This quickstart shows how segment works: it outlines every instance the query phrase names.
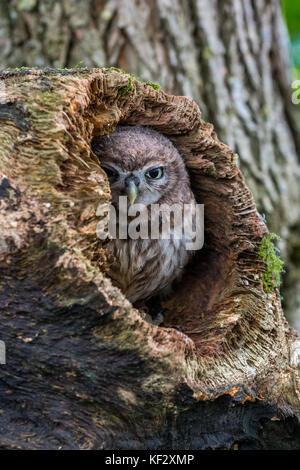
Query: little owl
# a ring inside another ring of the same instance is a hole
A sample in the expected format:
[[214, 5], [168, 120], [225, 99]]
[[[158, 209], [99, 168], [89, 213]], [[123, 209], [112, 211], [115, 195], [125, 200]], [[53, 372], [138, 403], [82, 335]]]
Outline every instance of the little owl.
[[[133, 204], [144, 204], [149, 209], [152, 204], [176, 205], [183, 208], [185, 204], [189, 204], [191, 213], [194, 213], [196, 202], [190, 187], [189, 178], [182, 157], [169, 139], [151, 128], [140, 126], [118, 126], [114, 132], [107, 137], [94, 139], [92, 146], [93, 151], [99, 158], [101, 166], [107, 175], [111, 190], [111, 201], [118, 213], [119, 207], [119, 196], [127, 196], [129, 207]], [[119, 287], [130, 301], [145, 300], [156, 294], [167, 294], [173, 281], [180, 278], [184, 268], [195, 252], [186, 248], [187, 236], [165, 239], [151, 239], [151, 233], [148, 239], [117, 238], [109, 241], [106, 246], [113, 253], [115, 261], [110, 268], [109, 274], [114, 284]], [[151, 226], [150, 211], [147, 220]], [[194, 215], [190, 218], [194, 228]], [[170, 226], [174, 226], [174, 219]]]

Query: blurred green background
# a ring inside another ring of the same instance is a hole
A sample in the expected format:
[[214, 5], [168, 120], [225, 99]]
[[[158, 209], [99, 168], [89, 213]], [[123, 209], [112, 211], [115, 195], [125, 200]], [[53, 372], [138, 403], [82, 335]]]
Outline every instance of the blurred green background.
[[300, 79], [300, 0], [282, 0], [282, 8], [290, 36], [291, 42], [291, 55], [294, 73], [296, 79]]

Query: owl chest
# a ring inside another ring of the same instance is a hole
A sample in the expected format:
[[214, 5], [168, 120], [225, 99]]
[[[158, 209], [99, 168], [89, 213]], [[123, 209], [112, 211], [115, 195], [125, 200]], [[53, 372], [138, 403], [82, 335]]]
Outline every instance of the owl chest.
[[110, 272], [111, 277], [116, 281], [125, 292], [131, 284], [147, 280], [158, 285], [162, 283], [167, 284], [172, 279], [176, 278], [180, 273], [188, 260], [188, 254], [186, 251], [185, 246], [182, 240], [157, 240], [153, 239], [141, 240], [124, 240], [116, 239], [109, 242], [107, 248], [111, 250], [116, 260], [111, 267]]

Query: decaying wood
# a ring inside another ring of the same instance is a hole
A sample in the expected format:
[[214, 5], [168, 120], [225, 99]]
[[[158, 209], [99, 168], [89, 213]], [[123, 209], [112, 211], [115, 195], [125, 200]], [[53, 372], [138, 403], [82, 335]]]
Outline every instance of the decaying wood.
[[[0, 440], [2, 448], [206, 449], [211, 448], [300, 448], [298, 413], [300, 407], [299, 342], [284, 318], [278, 290], [266, 294], [262, 280], [263, 264], [258, 255], [258, 247], [267, 230], [257, 211], [252, 196], [243, 179], [231, 150], [219, 141], [211, 125], [202, 120], [198, 106], [188, 98], [168, 95], [115, 70], [100, 69], [56, 70], [2, 71], [2, 90], [0, 144], [1, 179], [0, 246], [1, 279], [0, 284], [0, 339], [6, 343], [7, 364], [0, 366]], [[170, 137], [184, 157], [198, 202], [205, 204], [205, 245], [170, 299], [165, 302], [165, 325], [158, 327], [147, 322], [105, 275], [110, 260], [96, 233], [98, 207], [109, 202], [109, 189], [106, 177], [90, 147], [93, 138], [109, 134], [118, 123], [149, 125]]]

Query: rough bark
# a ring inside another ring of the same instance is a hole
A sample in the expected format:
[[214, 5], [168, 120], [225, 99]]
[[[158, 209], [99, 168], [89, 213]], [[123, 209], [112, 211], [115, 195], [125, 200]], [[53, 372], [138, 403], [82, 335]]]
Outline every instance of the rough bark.
[[213, 123], [219, 135], [240, 157], [240, 167], [253, 194], [259, 211], [265, 214], [270, 229], [282, 237], [281, 250], [287, 265], [282, 292], [285, 311], [295, 319], [300, 318], [299, 238], [300, 222], [300, 174], [299, 159], [300, 139], [291, 98], [291, 78], [288, 72], [287, 36], [283, 26], [278, 0], [147, 0], [88, 0], [84, 2], [77, 0], [50, 1], [44, 0], [9, 0], [1, 3], [0, 60], [2, 66], [53, 66], [58, 67], [75, 66], [80, 60], [87, 66], [117, 66], [139, 77], [160, 83], [166, 92], [190, 97], [198, 103], [206, 120]]
[[[95, 448], [118, 449], [299, 448], [299, 422], [296, 417], [300, 401], [299, 342], [284, 318], [277, 289], [270, 293], [265, 292], [262, 276], [265, 268], [258, 256], [258, 248], [267, 231], [230, 149], [219, 141], [211, 125], [202, 120], [198, 106], [188, 98], [169, 95], [116, 70], [27, 70], [2, 72], [1, 78], [6, 87], [0, 108], [0, 162], [1, 166], [0, 259], [0, 338], [6, 342], [8, 364], [0, 366], [0, 442], [2, 448]], [[173, 295], [165, 304], [165, 322], [160, 328], [147, 322], [105, 275], [110, 260], [95, 232], [99, 219], [97, 207], [109, 202], [109, 189], [106, 177], [90, 147], [93, 138], [109, 134], [118, 123], [150, 125], [171, 138], [184, 157], [198, 202], [205, 203], [205, 244]]]

